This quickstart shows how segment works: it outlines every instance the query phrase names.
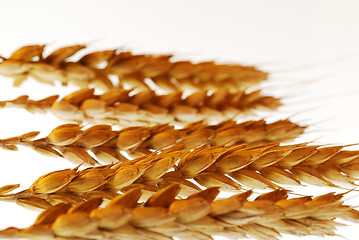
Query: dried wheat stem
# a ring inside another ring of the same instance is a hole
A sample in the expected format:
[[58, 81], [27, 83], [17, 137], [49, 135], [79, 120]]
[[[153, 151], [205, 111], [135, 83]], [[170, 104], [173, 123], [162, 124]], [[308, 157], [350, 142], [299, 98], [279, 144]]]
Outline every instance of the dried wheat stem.
[[228, 146], [240, 143], [247, 143], [253, 145], [258, 145], [266, 142], [291, 140], [302, 134], [305, 128], [288, 120], [282, 120], [271, 123], [267, 123], [263, 120], [258, 121], [248, 121], [239, 124], [233, 121], [227, 121], [214, 125], [207, 125], [202, 122], [198, 122], [188, 125], [182, 129], [176, 129], [172, 126], [167, 124], [150, 127], [129, 127], [115, 132], [110, 125], [96, 125], [84, 130], [78, 124], [67, 124], [56, 127], [47, 137], [33, 140], [40, 132], [31, 132], [15, 137], [4, 139], [0, 139], [0, 147], [9, 150], [17, 150], [16, 145], [22, 145], [30, 147], [35, 150], [47, 155], [64, 157], [78, 164], [84, 162], [93, 166], [96, 162], [88, 153], [90, 151], [96, 155], [97, 159], [106, 162], [115, 162], [125, 160], [119, 151], [125, 151], [133, 157], [151, 153], [152, 151], [169, 147], [182, 142], [185, 148], [192, 148], [208, 144], [215, 146], [226, 144]]
[[219, 192], [218, 188], [211, 188], [192, 195], [185, 199], [177, 200], [176, 196], [180, 190], [179, 185], [172, 185], [155, 194], [142, 204], [138, 202], [142, 192], [138, 187], [115, 198], [104, 209], [100, 206], [102, 202], [102, 198], [94, 198], [89, 201], [73, 206], [63, 203], [49, 208], [40, 214], [33, 225], [24, 229], [10, 228], [0, 231], [0, 238], [13, 239], [21, 238], [32, 239], [80, 240], [147, 239], [158, 239], [169, 240], [175, 237], [181, 239], [194, 239], [209, 240], [218, 235], [236, 239], [252, 237], [261, 240], [275, 240], [280, 238], [282, 234], [288, 234], [302, 236], [310, 235], [325, 236], [335, 235], [336, 227], [341, 225], [334, 220], [338, 218], [355, 222], [359, 221], [359, 212], [350, 206], [344, 205], [342, 200], [343, 194], [337, 194], [331, 193], [315, 197], [288, 198], [286, 190], [278, 190], [260, 195], [254, 200], [248, 200], [251, 191], [235, 195], [229, 198], [214, 200]]
[[[213, 90], [225, 86], [236, 90], [245, 88], [259, 83], [267, 78], [267, 73], [262, 72], [251, 66], [245, 66], [230, 64], [218, 64], [211, 62], [193, 63], [189, 61], [183, 61], [175, 62], [171, 59], [173, 55], [134, 55], [130, 52], [124, 52], [118, 53], [114, 50], [94, 52], [84, 55], [79, 61], [71, 61], [68, 59], [87, 46], [81, 45], [74, 45], [58, 49], [52, 53], [45, 57], [43, 53], [45, 45], [32, 45], [30, 46], [25, 46], [17, 50], [8, 58], [2, 57], [2, 61], [0, 64], [0, 74], [14, 79], [14, 85], [18, 86], [30, 76], [41, 82], [51, 84], [57, 82], [61, 82], [64, 86], [69, 83], [84, 87], [94, 86], [106, 89], [114, 88], [114, 85], [109, 78], [110, 75], [115, 75], [119, 79], [115, 87], [120, 87], [125, 84], [142, 89], [150, 89], [144, 79], [150, 79], [160, 88], [171, 91], [187, 88], [202, 89], [204, 88]], [[101, 68], [99, 67], [105, 62], [105, 67]]]
[[359, 175], [359, 151], [344, 151], [342, 146], [332, 147], [308, 146], [304, 144], [281, 146], [273, 143], [256, 147], [248, 147], [244, 145], [239, 145], [228, 147], [219, 146], [215, 147], [202, 147], [191, 150], [183, 149], [183, 145], [177, 145], [160, 153], [155, 152], [143, 157], [138, 158], [131, 161], [89, 168], [79, 171], [78, 168], [61, 170], [46, 174], [35, 181], [29, 189], [15, 194], [2, 194], [0, 200], [15, 200], [21, 204], [46, 208], [51, 204], [62, 202], [77, 202], [97, 196], [110, 199], [117, 195], [117, 191], [124, 191], [140, 185], [147, 192], [154, 192], [176, 182], [181, 185], [181, 195], [186, 196], [201, 189], [189, 179], [205, 187], [219, 187], [233, 191], [241, 190], [243, 185], [253, 188], [271, 188], [276, 189], [281, 188], [276, 184], [285, 185], [298, 185], [304, 182], [315, 185], [336, 187], [338, 183], [343, 185], [356, 186], [354, 182]]
[[262, 96], [259, 91], [247, 93], [243, 91], [239, 91], [235, 93], [231, 93], [226, 89], [222, 89], [210, 94], [206, 91], [198, 91], [189, 96], [182, 98], [182, 92], [177, 92], [164, 95], [158, 95], [152, 91], [147, 91], [136, 93], [132, 95], [131, 90], [115, 89], [109, 91], [101, 95], [94, 95], [94, 89], [83, 89], [70, 94], [59, 101], [56, 101], [57, 96], [52, 96], [38, 101], [28, 100], [28, 96], [23, 96], [11, 101], [4, 101], [0, 102], [0, 106], [5, 107], [17, 106], [25, 108], [31, 111], [39, 111], [50, 110], [55, 116], [68, 121], [81, 121], [86, 120], [98, 122], [110, 122], [124, 125], [147, 124], [180, 123], [188, 123], [202, 120], [208, 122], [219, 122], [234, 118], [240, 114], [256, 109], [277, 109], [281, 104], [279, 99], [269, 96]]

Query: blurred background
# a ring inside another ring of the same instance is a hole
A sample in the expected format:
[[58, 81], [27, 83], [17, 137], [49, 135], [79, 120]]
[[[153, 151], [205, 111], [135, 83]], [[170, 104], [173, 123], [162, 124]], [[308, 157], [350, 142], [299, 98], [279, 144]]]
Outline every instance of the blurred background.
[[[183, 1], [159, 0], [148, 1], [144, 0], [123, 1], [109, 0], [96, 1], [92, 0], [35, 1], [14, 0], [0, 2], [1, 29], [0, 55], [8, 58], [15, 49], [28, 44], [47, 44], [46, 53], [61, 47], [74, 44], [87, 44], [90, 50], [100, 50], [117, 48], [136, 53], [154, 53], [175, 54], [175, 60], [191, 60], [195, 61], [214, 60], [220, 63], [240, 63], [246, 65], [255, 65], [271, 74], [269, 80], [261, 85], [264, 89], [265, 93], [283, 98], [284, 106], [276, 113], [267, 112], [255, 117], [276, 120], [288, 117], [295, 122], [312, 125], [299, 141], [313, 141], [325, 144], [346, 144], [359, 143], [358, 105], [359, 101], [359, 2], [355, 0], [336, 1], [332, 0], [320, 1], [295, 0], [291, 1], [277, 0], [229, 0], [215, 1], [211, 0]], [[27, 188], [40, 176], [51, 171], [72, 167], [72, 164], [60, 159], [43, 157], [28, 149], [22, 147], [18, 152], [0, 151], [0, 186], [9, 184], [20, 183], [23, 189]], [[40, 131], [44, 137], [55, 127], [64, 123], [49, 115], [31, 114], [21, 109], [0, 109], [0, 138], [12, 137], [30, 131]], [[72, 86], [68, 88], [43, 85], [32, 80], [26, 81], [20, 88], [13, 88], [11, 79], [0, 77], [0, 100], [13, 99], [24, 94], [36, 99], [59, 93], [63, 96], [78, 88]], [[0, 229], [11, 226], [25, 227], [33, 222], [38, 213], [26, 210], [12, 203], [0, 203]], [[353, 224], [339, 229], [338, 233], [348, 239], [357, 239], [358, 227]], [[307, 187], [299, 191], [305, 194], [317, 194], [338, 190]], [[359, 196], [355, 192], [347, 197], [350, 204], [359, 205]], [[285, 235], [283, 239], [300, 239]], [[343, 239], [341, 237], [330, 237], [331, 240]], [[305, 237], [314, 240], [320, 237]], [[358, 145], [350, 149], [359, 149]]]

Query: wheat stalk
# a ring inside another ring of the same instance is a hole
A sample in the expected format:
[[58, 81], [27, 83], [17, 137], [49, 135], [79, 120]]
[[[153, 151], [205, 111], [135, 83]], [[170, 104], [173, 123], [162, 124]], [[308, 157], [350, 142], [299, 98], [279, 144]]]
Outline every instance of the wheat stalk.
[[218, 122], [234, 118], [239, 114], [260, 108], [273, 110], [278, 108], [281, 104], [279, 99], [269, 96], [262, 96], [259, 91], [255, 91], [248, 93], [244, 91], [239, 91], [235, 93], [230, 93], [228, 89], [222, 89], [210, 94], [206, 91], [198, 91], [189, 96], [182, 98], [182, 92], [176, 92], [165, 95], [158, 95], [152, 91], [145, 91], [131, 95], [131, 90], [118, 89], [114, 89], [100, 95], [94, 95], [94, 89], [83, 89], [70, 94], [57, 102], [58, 95], [48, 97], [37, 101], [29, 100], [27, 96], [21, 96], [13, 100], [0, 102], [0, 107], [9, 107], [13, 106], [25, 108], [30, 111], [49, 111], [61, 119], [80, 122], [84, 120], [99, 122], [108, 122], [125, 125], [135, 125], [173, 123], [188, 123], [201, 120], [209, 122]]
[[202, 122], [198, 122], [188, 125], [182, 129], [176, 129], [169, 124], [159, 125], [152, 127], [130, 127], [117, 131], [112, 129], [111, 125], [95, 125], [83, 131], [81, 126], [76, 124], [67, 124], [58, 126], [46, 137], [33, 140], [40, 132], [31, 132], [15, 137], [4, 139], [0, 139], [0, 147], [9, 150], [17, 150], [16, 145], [21, 145], [29, 147], [39, 152], [47, 155], [64, 157], [78, 164], [84, 162], [93, 166], [97, 162], [87, 153], [90, 151], [96, 155], [97, 159], [106, 162], [114, 162], [127, 160], [119, 151], [125, 151], [133, 157], [151, 153], [151, 150], [156, 150], [172, 146], [179, 143], [183, 143], [184, 148], [192, 148], [208, 144], [215, 146], [226, 144], [228, 146], [240, 143], [245, 143], [253, 145], [257, 145], [273, 141], [282, 141], [294, 139], [304, 131], [305, 127], [294, 123], [288, 120], [282, 120], [271, 123], [267, 123], [263, 120], [257, 121], [248, 121], [239, 124], [233, 121], [227, 121], [214, 125], [207, 125]]
[[359, 218], [359, 212], [352, 207], [344, 205], [342, 200], [343, 194], [337, 194], [331, 193], [315, 197], [288, 198], [287, 190], [278, 190], [260, 195], [254, 200], [247, 200], [253, 192], [249, 191], [228, 198], [215, 200], [219, 192], [218, 188], [211, 188], [192, 195], [185, 199], [178, 200], [176, 197], [180, 190], [179, 185], [171, 185], [156, 193], [143, 203], [138, 202], [142, 192], [139, 188], [135, 188], [113, 199], [105, 208], [101, 208], [102, 198], [94, 198], [88, 201], [74, 206], [64, 203], [51, 207], [40, 214], [33, 225], [24, 229], [10, 228], [0, 231], [0, 237], [8, 239], [24, 238], [29, 239], [42, 239], [83, 240], [95, 239], [99, 240], [122, 239], [158, 239], [169, 240], [175, 237], [182, 239], [214, 239], [210, 236], [220, 235], [231, 238], [243, 238], [252, 237], [259, 240], [278, 239], [283, 234], [288, 234], [302, 236], [310, 235], [325, 236], [335, 235], [336, 226], [341, 226], [334, 220], [338, 218], [356, 222]]
[[[55, 82], [61, 82], [64, 86], [69, 83], [77, 85], [83, 88], [93, 85], [105, 89], [110, 89], [115, 87], [109, 78], [110, 75], [116, 75], [119, 81], [116, 85], [116, 87], [121, 87], [125, 84], [142, 89], [150, 89], [144, 79], [150, 78], [159, 87], [170, 91], [189, 88], [200, 89], [204, 88], [213, 90], [225, 86], [236, 90], [257, 84], [267, 78], [267, 73], [262, 72], [251, 66], [247, 66], [224, 64], [218, 64], [211, 62], [193, 63], [189, 61], [183, 61], [175, 62], [171, 60], [172, 55], [134, 55], [130, 52], [125, 52], [117, 53], [116, 50], [109, 50], [90, 53], [84, 56], [78, 61], [70, 61], [67, 59], [86, 47], [85, 45], [77, 45], [69, 46], [58, 49], [45, 57], [43, 53], [45, 45], [31, 45], [25, 46], [17, 50], [8, 58], [1, 57], [2, 61], [0, 64], [0, 74], [14, 79], [14, 85], [18, 86], [30, 76], [41, 82], [52, 84]], [[100, 68], [100, 63], [105, 63], [106, 67]]]
[[[158, 154], [157, 152], [130, 161], [119, 163], [87, 168], [79, 171], [78, 167], [74, 169], [66, 169], [49, 173], [37, 179], [29, 189], [13, 194], [8, 194], [8, 190], [1, 195], [0, 200], [16, 201], [21, 204], [46, 208], [52, 204], [60, 202], [79, 202], [96, 196], [110, 199], [117, 195], [119, 191], [125, 191], [138, 185], [148, 192], [154, 192], [173, 183], [181, 184], [181, 195], [186, 196], [200, 190], [199, 186], [188, 180], [192, 180], [205, 187], [218, 187], [233, 191], [242, 190], [244, 185], [253, 188], [268, 188], [279, 189], [279, 185], [300, 185], [303, 181], [314, 185], [338, 187], [337, 183], [352, 186], [356, 186], [354, 181], [359, 174], [359, 151], [341, 150], [343, 146], [330, 147], [310, 146], [302, 144], [283, 146], [274, 143], [255, 147], [248, 147], [244, 145], [238, 145], [230, 147], [219, 146], [215, 147], [206, 146], [190, 150], [182, 149], [183, 145], [177, 145]], [[14, 184], [3, 188], [13, 190]]]

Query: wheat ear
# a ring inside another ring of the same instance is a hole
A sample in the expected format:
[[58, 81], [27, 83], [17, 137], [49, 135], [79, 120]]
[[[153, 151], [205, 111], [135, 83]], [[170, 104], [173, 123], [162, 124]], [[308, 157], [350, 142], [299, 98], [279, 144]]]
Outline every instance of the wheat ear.
[[[154, 192], [173, 183], [181, 184], [181, 195], [186, 196], [201, 189], [189, 179], [205, 187], [220, 187], [225, 190], [237, 191], [242, 189], [243, 185], [252, 188], [268, 188], [279, 189], [279, 185], [299, 185], [303, 182], [315, 185], [337, 187], [336, 183], [356, 186], [354, 182], [359, 175], [359, 151], [344, 151], [341, 146], [331, 147], [308, 146], [304, 144], [281, 146], [273, 143], [257, 147], [247, 147], [243, 145], [228, 147], [203, 147], [192, 150], [182, 149], [182, 144], [163, 151], [159, 154], [155, 153], [129, 161], [120, 163], [88, 168], [80, 171], [76, 168], [57, 171], [49, 173], [37, 179], [28, 190], [9, 195], [8, 190], [0, 196], [0, 200], [16, 201], [21, 204], [46, 208], [52, 204], [60, 202], [79, 202], [96, 196], [110, 199], [117, 195], [118, 191], [125, 191], [138, 185], [148, 192]], [[3, 188], [13, 190], [12, 185]]]
[[170, 124], [159, 125], [152, 127], [131, 127], [116, 131], [109, 125], [95, 125], [83, 131], [81, 126], [76, 124], [67, 124], [58, 126], [46, 137], [33, 140], [40, 132], [31, 132], [15, 137], [4, 139], [0, 139], [0, 147], [9, 150], [17, 150], [16, 144], [26, 146], [46, 155], [64, 157], [78, 164], [82, 162], [93, 165], [97, 162], [87, 153], [90, 151], [96, 155], [97, 159], [106, 162], [114, 162], [127, 160], [119, 151], [125, 151], [133, 157], [151, 153], [151, 151], [161, 149], [172, 146], [179, 143], [183, 143], [184, 148], [192, 148], [208, 144], [215, 146], [226, 144], [228, 146], [240, 143], [246, 143], [252, 145], [259, 145], [267, 142], [291, 140], [302, 134], [305, 128], [286, 119], [267, 124], [264, 120], [254, 121], [248, 121], [239, 124], [233, 121], [227, 121], [214, 125], [208, 125], [201, 122], [192, 123], [181, 129], [175, 129]]
[[189, 96], [182, 98], [182, 92], [177, 92], [164, 95], [158, 95], [152, 91], [145, 91], [130, 96], [132, 90], [114, 89], [100, 95], [94, 95], [94, 89], [83, 89], [70, 94], [59, 101], [56, 101], [57, 96], [51, 96], [41, 100], [36, 101], [28, 99], [28, 96], [23, 96], [11, 101], [4, 101], [0, 102], [0, 106], [5, 107], [15, 106], [24, 108], [31, 111], [44, 111], [48, 110], [61, 119], [80, 122], [84, 120], [99, 122], [108, 122], [125, 125], [135, 125], [173, 123], [189, 123], [195, 121], [219, 122], [234, 118], [238, 115], [256, 109], [277, 109], [281, 104], [279, 99], [269, 96], [262, 96], [259, 91], [248, 92], [240, 91], [231, 94], [227, 89], [222, 89], [210, 94], [206, 91], [198, 91]]
[[[17, 50], [8, 58], [2, 57], [2, 61], [0, 64], [0, 74], [14, 79], [14, 85], [18, 86], [30, 76], [41, 82], [51, 84], [59, 82], [66, 86], [69, 83], [77, 85], [83, 88], [91, 86], [99, 87], [105, 89], [110, 89], [116, 87], [122, 87], [123, 83], [136, 88], [145, 89], [150, 89], [144, 79], [151, 79], [159, 87], [170, 91], [182, 89], [216, 89], [224, 86], [234, 89], [242, 89], [259, 83], [267, 78], [267, 73], [262, 72], [251, 66], [246, 66], [226, 64], [218, 64], [211, 62], [193, 63], [189, 61], [183, 61], [177, 62], [171, 61], [172, 55], [134, 55], [130, 52], [125, 52], [117, 53], [116, 50], [109, 50], [90, 53], [84, 56], [78, 61], [70, 61], [67, 59], [86, 47], [85, 45], [76, 45], [64, 47], [57, 50], [45, 57], [43, 53], [45, 45], [31, 45], [25, 46]], [[114, 85], [109, 78], [110, 75], [116, 75], [119, 82]], [[100, 63], [105, 63], [106, 67], [100, 68]]]
[[352, 207], [344, 205], [342, 200], [343, 194], [337, 194], [331, 193], [315, 197], [288, 198], [287, 190], [278, 190], [260, 195], [253, 201], [247, 199], [253, 193], [250, 191], [235, 195], [229, 198], [214, 200], [219, 192], [218, 188], [211, 188], [192, 195], [185, 199], [177, 200], [176, 196], [180, 190], [179, 185], [171, 185], [156, 193], [143, 203], [138, 202], [141, 195], [141, 190], [137, 188], [131, 190], [122, 195], [115, 198], [103, 208], [100, 207], [102, 198], [94, 198], [86, 202], [74, 206], [64, 203], [51, 207], [40, 214], [33, 225], [24, 229], [10, 228], [0, 231], [0, 237], [8, 239], [24, 238], [28, 239], [85, 240], [95, 239], [100, 240], [127, 239], [158, 239], [169, 240], [173, 238], [211, 240], [213, 236], [219, 235], [235, 239], [251, 237], [260, 240], [275, 240], [280, 238], [282, 234], [288, 234], [302, 236], [310, 235], [325, 236], [335, 235], [336, 226], [341, 226], [334, 219], [342, 219], [357, 222], [359, 218], [359, 212]]

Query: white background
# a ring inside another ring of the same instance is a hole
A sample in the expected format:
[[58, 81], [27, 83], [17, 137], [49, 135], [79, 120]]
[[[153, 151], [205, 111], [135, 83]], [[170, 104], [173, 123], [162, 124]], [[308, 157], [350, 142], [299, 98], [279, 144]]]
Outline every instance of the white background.
[[[175, 53], [178, 59], [207, 60], [216, 60], [220, 62], [235, 62], [258, 65], [263, 69], [271, 72], [272, 76], [266, 86], [266, 93], [284, 97], [285, 106], [277, 113], [265, 115], [274, 120], [293, 114], [292, 120], [313, 125], [301, 140], [313, 140], [319, 137], [318, 143], [346, 144], [359, 142], [358, 106], [359, 100], [359, 5], [358, 1], [303, 1], [257, 0], [251, 1], [233, 0], [211, 1], [207, 0], [157, 1], [117, 1], [113, 0], [89, 1], [25, 1], [12, 0], [0, 2], [0, 55], [7, 57], [16, 49], [27, 44], [48, 44], [47, 52], [66, 45], [75, 44], [88, 44], [91, 50], [122, 48], [139, 53]], [[23, 189], [27, 187], [40, 176], [48, 172], [74, 166], [64, 160], [40, 156], [36, 153], [21, 147], [17, 153], [0, 150], [0, 186], [8, 184], [21, 183]], [[0, 138], [5, 138], [36, 130], [42, 131], [42, 136], [47, 135], [53, 128], [62, 123], [50, 115], [33, 115], [21, 109], [0, 110]], [[19, 88], [12, 88], [12, 80], [1, 77], [0, 82], [0, 100], [11, 99], [25, 93], [37, 99], [53, 94], [68, 93], [76, 88], [56, 88], [39, 84], [31, 80]], [[0, 202], [0, 229], [11, 226], [25, 227], [32, 223], [37, 214], [10, 203]], [[353, 225], [341, 229], [337, 232], [350, 240], [357, 239], [358, 227]], [[305, 193], [310, 194], [323, 193], [337, 190], [307, 187]], [[355, 192], [348, 202], [358, 206], [359, 197]], [[299, 239], [285, 235], [284, 239]], [[320, 239], [317, 237], [306, 237], [305, 239]], [[327, 239], [342, 239], [340, 236]], [[359, 149], [359, 145], [352, 148]]]

